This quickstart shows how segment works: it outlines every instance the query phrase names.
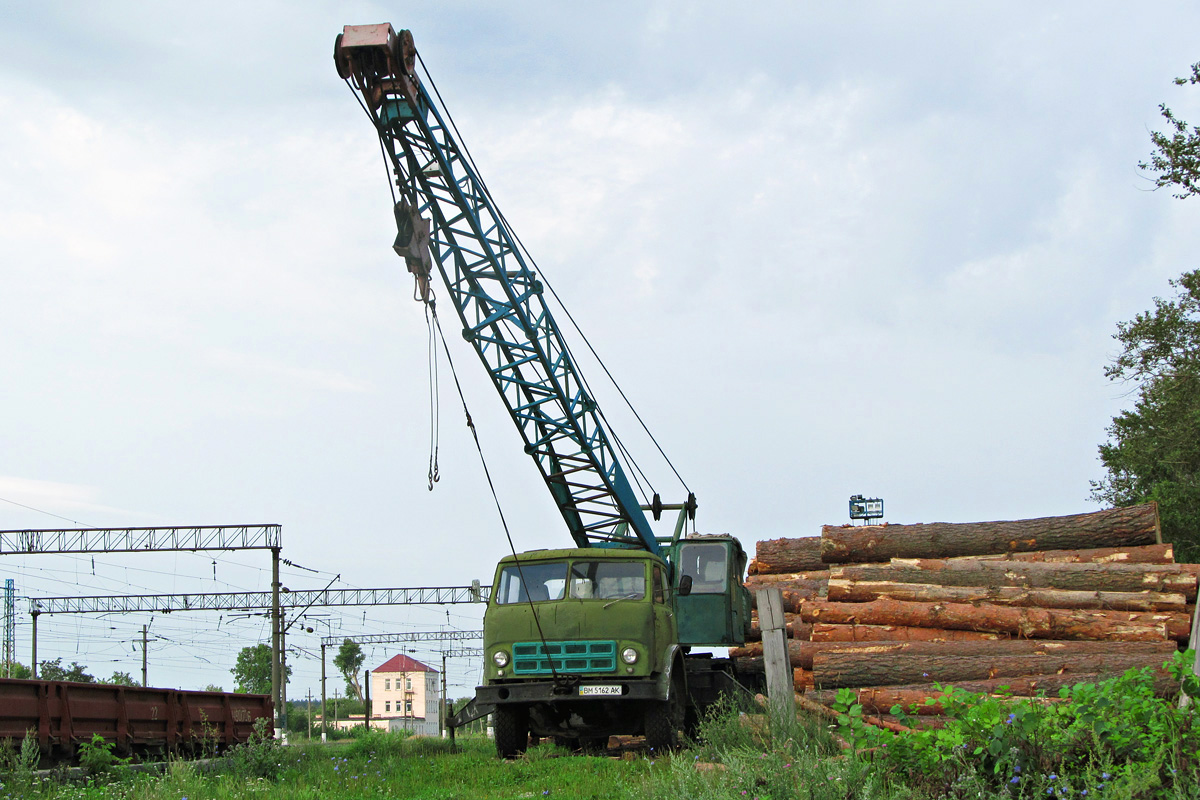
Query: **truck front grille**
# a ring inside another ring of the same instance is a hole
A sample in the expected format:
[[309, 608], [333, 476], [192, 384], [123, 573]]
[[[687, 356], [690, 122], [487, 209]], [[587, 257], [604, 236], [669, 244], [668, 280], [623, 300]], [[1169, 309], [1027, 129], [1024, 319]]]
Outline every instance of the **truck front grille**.
[[582, 673], [616, 672], [616, 641], [605, 641], [569, 641], [549, 642], [544, 645], [540, 642], [522, 642], [513, 644], [513, 675], [548, 675], [554, 672]]

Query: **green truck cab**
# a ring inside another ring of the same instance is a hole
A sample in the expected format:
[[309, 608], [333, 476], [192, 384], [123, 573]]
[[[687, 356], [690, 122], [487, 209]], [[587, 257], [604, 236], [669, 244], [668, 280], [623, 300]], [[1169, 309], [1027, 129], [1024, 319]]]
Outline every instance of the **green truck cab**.
[[690, 652], [693, 646], [728, 647], [744, 643], [750, 620], [749, 594], [741, 583], [747, 560], [740, 543], [731, 536], [695, 536], [663, 543], [664, 559], [642, 549], [593, 547], [534, 551], [505, 557], [498, 565], [484, 620], [484, 677], [473, 701], [450, 721], [452, 728], [492, 712], [497, 752], [506, 758], [523, 751], [530, 737], [547, 737], [573, 748], [599, 744], [614, 734], [644, 735], [654, 748], [675, 746], [679, 731], [694, 723], [707, 705], [732, 684], [742, 683], [729, 660]]

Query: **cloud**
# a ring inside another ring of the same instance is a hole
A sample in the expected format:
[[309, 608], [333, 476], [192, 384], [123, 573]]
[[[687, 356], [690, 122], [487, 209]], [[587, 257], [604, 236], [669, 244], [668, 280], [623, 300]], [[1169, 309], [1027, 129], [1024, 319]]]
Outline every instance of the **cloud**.
[[[145, 515], [125, 509], [121, 509], [95, 502], [102, 495], [98, 487], [48, 481], [12, 476], [0, 475], [0, 499], [11, 505], [21, 506], [29, 510], [41, 511], [53, 516], [88, 512], [125, 515], [134, 518]], [[89, 525], [85, 522], [69, 520], [81, 525]], [[58, 527], [52, 524], [43, 527]]]
[[280, 363], [264, 357], [246, 353], [240, 353], [222, 349], [211, 349], [205, 352], [206, 360], [211, 364], [242, 376], [251, 375], [257, 378], [279, 378], [294, 384], [337, 393], [363, 393], [371, 390], [369, 385], [335, 372], [316, 369], [299, 368], [291, 365]]

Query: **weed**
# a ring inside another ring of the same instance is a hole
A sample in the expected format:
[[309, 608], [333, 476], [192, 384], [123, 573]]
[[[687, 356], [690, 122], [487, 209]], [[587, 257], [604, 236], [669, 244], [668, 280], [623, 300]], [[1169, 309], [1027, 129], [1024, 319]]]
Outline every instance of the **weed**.
[[201, 733], [199, 737], [199, 753], [202, 758], [211, 758], [215, 757], [220, 745], [220, 738], [217, 730], [214, 725], [210, 722], [207, 715], [203, 709], [200, 709], [200, 723]]
[[93, 778], [104, 779], [110, 778], [115, 771], [129, 763], [131, 758], [123, 758], [116, 756], [113, 752], [115, 742], [106, 741], [102, 735], [95, 733], [89, 741], [83, 742], [79, 745], [78, 752], [79, 762], [85, 773]]
[[265, 718], [259, 718], [255, 722], [253, 731], [246, 742], [231, 749], [227, 756], [227, 762], [234, 773], [246, 778], [276, 779], [282, 770], [283, 764], [283, 747], [271, 736], [271, 722]]

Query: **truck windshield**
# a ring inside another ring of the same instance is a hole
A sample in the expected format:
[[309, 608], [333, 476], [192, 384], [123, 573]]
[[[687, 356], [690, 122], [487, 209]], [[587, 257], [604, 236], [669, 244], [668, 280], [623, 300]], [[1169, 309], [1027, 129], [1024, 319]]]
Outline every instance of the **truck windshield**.
[[563, 598], [567, 580], [567, 562], [562, 561], [554, 562], [528, 563], [521, 565], [520, 569], [515, 565], [504, 567], [501, 572], [495, 597], [496, 604], [507, 604], [559, 600]]
[[645, 597], [645, 565], [640, 562], [577, 561], [572, 564], [570, 582], [570, 597], [578, 599], [641, 599]]

